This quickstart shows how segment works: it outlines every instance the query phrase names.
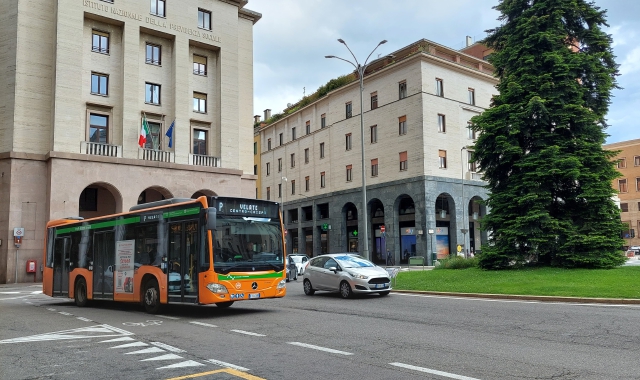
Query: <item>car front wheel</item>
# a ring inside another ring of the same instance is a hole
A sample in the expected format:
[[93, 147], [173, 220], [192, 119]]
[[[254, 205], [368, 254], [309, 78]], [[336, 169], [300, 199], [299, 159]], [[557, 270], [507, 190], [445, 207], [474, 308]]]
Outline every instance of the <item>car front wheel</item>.
[[352, 290], [348, 282], [344, 281], [340, 283], [340, 293], [341, 297], [347, 299], [347, 298], [351, 298], [353, 294]]
[[315, 291], [312, 287], [311, 282], [307, 279], [305, 279], [303, 285], [304, 291], [306, 295], [310, 296], [314, 295]]

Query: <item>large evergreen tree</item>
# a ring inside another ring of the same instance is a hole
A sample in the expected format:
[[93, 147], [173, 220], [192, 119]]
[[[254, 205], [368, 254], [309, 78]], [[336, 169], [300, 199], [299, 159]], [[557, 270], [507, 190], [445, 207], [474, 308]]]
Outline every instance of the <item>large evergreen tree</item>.
[[611, 161], [615, 153], [603, 150], [602, 145], [605, 141], [606, 115], [618, 72], [611, 46], [612, 38], [600, 29], [606, 23], [604, 11], [586, 0], [501, 0], [495, 8], [501, 12], [502, 25], [489, 31], [484, 43], [495, 51], [490, 58], [500, 81], [490, 109], [472, 119], [472, 128], [480, 133], [475, 146], [474, 159], [479, 163], [490, 192], [487, 202], [490, 211], [483, 221], [483, 227], [491, 232], [489, 244], [481, 249], [480, 266], [489, 269], [505, 268], [514, 264], [535, 261], [547, 265], [569, 267], [610, 268], [623, 263], [620, 214], [612, 198], [615, 193], [610, 184], [619, 175]]

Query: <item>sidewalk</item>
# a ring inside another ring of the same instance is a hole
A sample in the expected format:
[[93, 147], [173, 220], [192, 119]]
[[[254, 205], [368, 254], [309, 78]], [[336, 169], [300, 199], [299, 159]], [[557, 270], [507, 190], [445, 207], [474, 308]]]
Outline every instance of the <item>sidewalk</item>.
[[15, 283], [1, 284], [0, 282], [0, 289], [15, 288], [28, 288], [30, 287], [42, 289], [42, 282], [27, 282], [23, 283]]

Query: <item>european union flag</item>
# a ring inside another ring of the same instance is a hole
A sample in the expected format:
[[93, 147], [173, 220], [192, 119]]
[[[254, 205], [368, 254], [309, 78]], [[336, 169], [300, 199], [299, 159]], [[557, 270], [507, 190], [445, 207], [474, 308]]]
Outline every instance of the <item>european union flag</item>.
[[175, 119], [174, 119], [166, 133], [166, 135], [169, 139], [168, 146], [170, 148], [172, 148], [173, 134], [175, 122]]

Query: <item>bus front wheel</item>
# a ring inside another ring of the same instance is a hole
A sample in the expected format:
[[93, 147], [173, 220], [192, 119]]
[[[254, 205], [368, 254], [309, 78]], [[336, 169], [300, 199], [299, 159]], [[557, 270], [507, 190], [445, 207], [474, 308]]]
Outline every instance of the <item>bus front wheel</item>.
[[74, 295], [75, 302], [76, 306], [81, 307], [82, 307], [86, 306], [88, 302], [87, 293], [87, 287], [86, 282], [84, 278], [80, 278], [76, 283]]
[[146, 312], [151, 314], [155, 314], [160, 310], [159, 291], [158, 284], [156, 280], [150, 280], [146, 282], [144, 293], [144, 299], [143, 301]]
[[227, 308], [231, 306], [234, 302], [235, 301], [228, 301], [226, 302], [221, 302], [215, 303], [216, 306], [220, 308]]

